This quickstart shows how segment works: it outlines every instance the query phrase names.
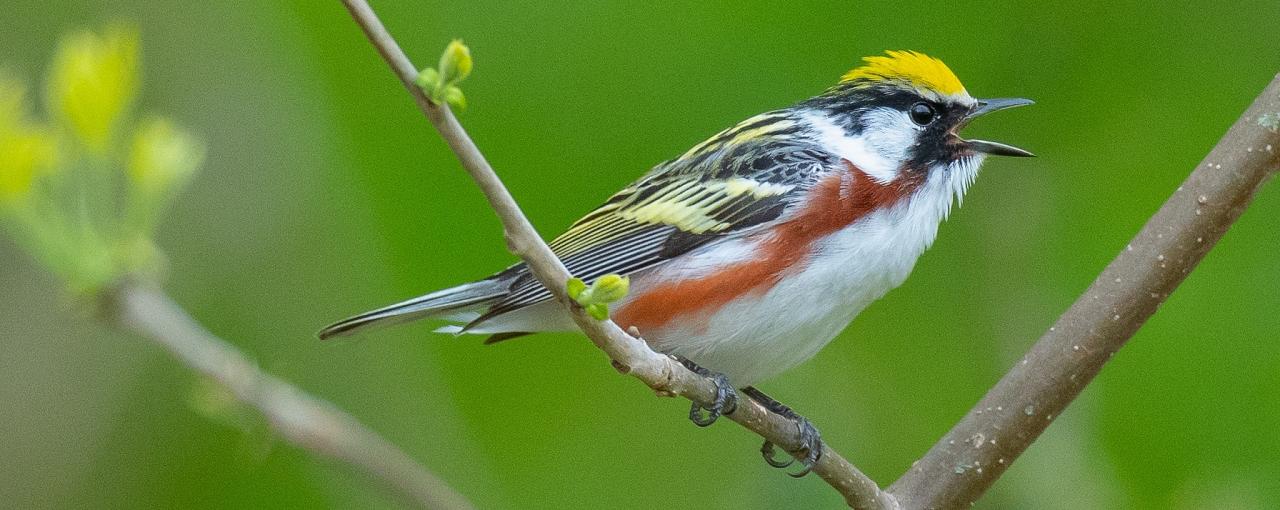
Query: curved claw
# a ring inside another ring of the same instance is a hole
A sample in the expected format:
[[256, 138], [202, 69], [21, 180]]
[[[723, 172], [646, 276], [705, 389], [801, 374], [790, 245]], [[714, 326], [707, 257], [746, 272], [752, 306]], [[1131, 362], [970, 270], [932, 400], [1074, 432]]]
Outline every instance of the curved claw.
[[788, 467], [794, 463], [795, 459], [789, 456], [785, 458], [785, 461], [777, 459], [775, 447], [773, 443], [767, 440], [766, 439], [761, 448], [761, 452], [766, 463], [775, 468], [779, 468], [780, 469]]
[[689, 420], [699, 427], [707, 427], [714, 423], [718, 418], [720, 413], [712, 409], [706, 409], [705, 417], [702, 413], [703, 409], [699, 404], [695, 403], [690, 407]]
[[[813, 467], [820, 458], [823, 445], [819, 432], [813, 424], [803, 417], [795, 416], [796, 422], [801, 439], [801, 447], [796, 452], [805, 451], [805, 457], [799, 460], [803, 469], [795, 473], [788, 473], [790, 477], [799, 478], [803, 477], [811, 472]], [[762, 456], [769, 465], [775, 468], [786, 468], [793, 464], [796, 459], [790, 457], [784, 461], [777, 459], [775, 445], [769, 441], [765, 441], [761, 449]]]
[[725, 376], [720, 373], [708, 376], [716, 383], [716, 398], [710, 407], [704, 407], [696, 402], [692, 404], [689, 415], [690, 420], [699, 427], [706, 427], [716, 422], [720, 416], [732, 413], [736, 410], [737, 394]]

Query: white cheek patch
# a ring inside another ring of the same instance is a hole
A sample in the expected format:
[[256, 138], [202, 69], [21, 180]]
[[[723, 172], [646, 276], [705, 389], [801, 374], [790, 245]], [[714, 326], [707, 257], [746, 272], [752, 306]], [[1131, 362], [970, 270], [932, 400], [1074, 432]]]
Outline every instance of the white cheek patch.
[[838, 156], [851, 162], [868, 175], [883, 184], [891, 182], [897, 177], [900, 166], [920, 130], [904, 113], [890, 108], [878, 108], [864, 114], [867, 127], [859, 137], [850, 136], [839, 126], [826, 116], [814, 113], [806, 114], [806, 119], [816, 132], [819, 142], [832, 149]]
[[[906, 112], [890, 108], [878, 108], [864, 114], [863, 118], [867, 127], [862, 134], [868, 145], [885, 158], [895, 162], [899, 165], [907, 159], [908, 152], [915, 143], [923, 128], [911, 120]], [[895, 174], [899, 168], [895, 168]]]

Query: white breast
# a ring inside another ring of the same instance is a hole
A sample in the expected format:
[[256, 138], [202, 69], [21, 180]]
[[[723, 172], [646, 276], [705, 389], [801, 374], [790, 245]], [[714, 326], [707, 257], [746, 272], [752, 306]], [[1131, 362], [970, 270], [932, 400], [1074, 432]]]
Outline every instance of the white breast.
[[[749, 295], [728, 303], [701, 325], [675, 323], [658, 331], [644, 332], [647, 339], [658, 349], [686, 357], [713, 371], [724, 373], [735, 385], [742, 387], [772, 377], [812, 357], [852, 321], [864, 308], [904, 281], [920, 255], [934, 241], [938, 227], [949, 211], [953, 196], [971, 182], [980, 161], [949, 171], [935, 171], [913, 197], [887, 209], [873, 212], [853, 224], [818, 241], [815, 252], [803, 267], [794, 271], [763, 295]], [[721, 257], [716, 247], [688, 259], [689, 263]], [[741, 246], [725, 245], [725, 258], [738, 259], [743, 251]], [[674, 262], [660, 271], [681, 271], [682, 265]]]

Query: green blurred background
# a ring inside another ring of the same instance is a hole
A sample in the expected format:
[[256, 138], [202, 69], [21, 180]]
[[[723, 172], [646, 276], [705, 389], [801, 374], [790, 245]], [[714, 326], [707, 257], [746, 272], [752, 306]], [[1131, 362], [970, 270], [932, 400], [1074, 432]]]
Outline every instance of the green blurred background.
[[[829, 442], [883, 484], [897, 477], [981, 396], [1124, 245], [1280, 68], [1280, 2], [1178, 2], [1111, 8], [1030, 1], [981, 5], [823, 2], [788, 5], [765, 2], [640, 3], [386, 0], [373, 5], [418, 65], [430, 65], [451, 37], [465, 38], [477, 61], [462, 119], [541, 231], [550, 235], [648, 168], [742, 118], [813, 95], [866, 55], [911, 48], [944, 58], [975, 95], [1031, 97], [1038, 106], [989, 118], [969, 130], [1030, 148], [1037, 160], [993, 160], [906, 284], [869, 309], [817, 359], [761, 387], [817, 422]], [[840, 499], [815, 476], [793, 481], [760, 461], [755, 437], [731, 424], [698, 430], [685, 419], [686, 401], [654, 398], [634, 380], [616, 375], [603, 356], [579, 335], [542, 335], [496, 346], [431, 334], [427, 324], [377, 332], [355, 342], [321, 344], [312, 335], [321, 325], [354, 312], [480, 276], [513, 262], [483, 199], [337, 2], [85, 2], [8, 0], [0, 27], [0, 61], [31, 81], [40, 78], [60, 32], [124, 20], [142, 31], [144, 79], [141, 110], [167, 113], [207, 139], [209, 161], [162, 227], [159, 240], [170, 259], [169, 289], [201, 322], [250, 353], [263, 367], [343, 407], [398, 444], [484, 508], [645, 507], [700, 508], [833, 507]], [[366, 508], [398, 505], [360, 476], [273, 439], [260, 421], [208, 411], [206, 386], [153, 345], [104, 328], [71, 305], [56, 282], [6, 238], [0, 240], [0, 501], [10, 508]], [[1280, 506], [1280, 228], [1280, 197], [1273, 185], [1075, 404], [978, 504], [979, 508], [1272, 508]]]

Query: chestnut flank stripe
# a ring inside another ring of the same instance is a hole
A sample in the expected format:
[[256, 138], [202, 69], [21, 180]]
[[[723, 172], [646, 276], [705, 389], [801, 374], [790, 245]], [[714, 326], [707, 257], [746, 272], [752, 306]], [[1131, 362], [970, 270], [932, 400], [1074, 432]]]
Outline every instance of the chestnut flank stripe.
[[705, 322], [709, 316], [726, 304], [741, 297], [763, 295], [783, 277], [789, 268], [799, 267], [809, 255], [815, 242], [857, 221], [873, 211], [893, 205], [915, 191], [924, 181], [924, 172], [912, 169], [904, 169], [901, 176], [892, 183], [880, 184], [850, 162], [844, 160], [846, 171], [834, 173], [815, 184], [805, 197], [803, 208], [791, 218], [766, 231], [752, 235], [757, 241], [758, 257], [752, 260], [729, 265], [714, 273], [695, 279], [666, 282], [643, 291], [613, 314], [613, 319], [624, 328], [634, 326], [642, 332], [660, 328], [676, 319]]

